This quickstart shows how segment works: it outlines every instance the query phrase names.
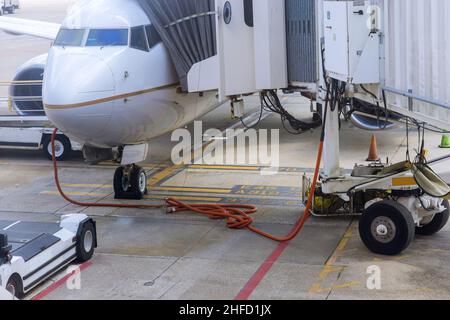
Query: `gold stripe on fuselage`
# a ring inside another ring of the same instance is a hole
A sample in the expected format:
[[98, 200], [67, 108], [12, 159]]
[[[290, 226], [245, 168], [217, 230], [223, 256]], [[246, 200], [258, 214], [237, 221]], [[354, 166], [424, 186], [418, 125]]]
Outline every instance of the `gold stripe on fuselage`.
[[45, 108], [55, 110], [72, 109], [76, 108], [80, 108], [94, 105], [108, 102], [117, 100], [124, 99], [135, 96], [142, 95], [171, 88], [175, 88], [179, 85], [177, 82], [176, 84], [172, 84], [153, 88], [119, 95], [107, 97], [105, 98], [88, 101], [80, 103], [61, 105], [45, 104]]

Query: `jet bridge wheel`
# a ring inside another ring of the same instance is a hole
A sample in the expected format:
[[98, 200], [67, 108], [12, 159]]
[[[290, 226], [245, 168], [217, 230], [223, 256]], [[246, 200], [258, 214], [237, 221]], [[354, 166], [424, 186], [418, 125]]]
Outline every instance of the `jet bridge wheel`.
[[410, 244], [414, 238], [415, 232], [415, 224], [411, 214], [403, 205], [391, 200], [386, 200], [376, 203], [367, 208], [365, 212], [360, 219], [359, 228], [360, 237], [369, 250], [375, 253], [385, 255], [397, 255], [406, 249]]
[[437, 233], [443, 229], [445, 227], [449, 220], [450, 214], [450, 206], [449, 201], [445, 200], [443, 204], [446, 209], [446, 210], [440, 213], [436, 214], [430, 222], [422, 226], [418, 227], [416, 227], [416, 234], [427, 236], [433, 235]]

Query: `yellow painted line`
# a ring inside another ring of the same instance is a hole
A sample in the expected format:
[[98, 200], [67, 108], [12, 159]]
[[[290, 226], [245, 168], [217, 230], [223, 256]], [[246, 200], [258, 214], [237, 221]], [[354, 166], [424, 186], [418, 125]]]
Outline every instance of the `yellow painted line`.
[[328, 277], [329, 274], [334, 273], [338, 273], [343, 271], [344, 267], [326, 266], [320, 271], [319, 277], [322, 281], [323, 280]]
[[[231, 193], [231, 189], [222, 189], [206, 188], [184, 187], [150, 187], [150, 191], [163, 191], [186, 192], [191, 192], [208, 193], [227, 194]], [[111, 189], [113, 185], [101, 184], [63, 184], [63, 187], [74, 188], [90, 188], [107, 189]]]
[[327, 261], [324, 266], [321, 270], [319, 274], [319, 282], [312, 285], [309, 290], [309, 294], [314, 294], [324, 292], [329, 292], [335, 289], [341, 289], [350, 287], [360, 283], [355, 281], [339, 285], [334, 286], [330, 288], [321, 288], [321, 284], [330, 274], [335, 273], [339, 273], [343, 271], [345, 267], [341, 266], [335, 266], [336, 261], [341, 255], [347, 246], [348, 242], [353, 235], [354, 222], [352, 222], [346, 231], [343, 237], [339, 243], [337, 247], [331, 256]]
[[108, 189], [112, 188], [112, 185], [98, 184], [63, 184], [63, 187], [74, 188], [95, 188], [104, 189]]
[[149, 190], [156, 191], [168, 191], [189, 192], [209, 193], [213, 193], [228, 194], [232, 192], [231, 191], [230, 189], [223, 189], [205, 188], [185, 187], [153, 187]]
[[257, 171], [261, 169], [261, 167], [253, 166], [230, 166], [212, 165], [191, 165], [187, 168], [193, 169], [197, 169], [216, 170], [216, 169], [223, 170], [233, 170], [252, 171]]
[[[199, 201], [214, 202], [218, 202], [222, 201], [222, 198], [203, 197], [199, 197], [181, 196], [176, 196], [177, 201], [178, 200], [193, 201]], [[159, 200], [161, 199], [165, 199], [168, 197], [166, 196], [162, 196], [152, 195], [150, 196], [146, 196], [144, 199], [150, 200], [155, 199]]]
[[[192, 201], [198, 201], [215, 202], [219, 202], [223, 199], [221, 198], [205, 197], [200, 197], [180, 196], [175, 197], [179, 200]], [[66, 195], [72, 196], [93, 197], [105, 197], [111, 195], [107, 193], [102, 194], [102, 193], [77, 192], [76, 192], [66, 192]], [[155, 199], [159, 200], [168, 198], [165, 196], [152, 195], [150, 196], [146, 196], [145, 199], [150, 200]], [[48, 195], [60, 196], [59, 192], [55, 191], [44, 191], [39, 194]]]
[[153, 187], [159, 183], [159, 182], [173, 174], [176, 171], [182, 167], [181, 165], [177, 165], [175, 166], [169, 167], [154, 175], [149, 179], [148, 186]]
[[344, 289], [352, 287], [357, 285], [361, 285], [359, 281], [351, 281], [341, 284], [335, 285], [331, 287], [326, 288], [322, 288], [320, 283], [316, 283], [311, 286], [309, 290], [310, 295], [311, 294], [324, 293], [329, 292], [335, 290]]
[[[106, 167], [112, 167], [116, 168], [118, 166], [117, 164], [113, 162], [105, 161], [106, 162], [101, 162], [97, 164], [97, 166]], [[141, 167], [149, 170], [157, 168], [167, 167], [166, 165], [152, 164], [148, 164], [143, 166]]]
[[[65, 192], [66, 195], [74, 196], [93, 197], [103, 197], [111, 195], [108, 193], [98, 193], [80, 192]], [[44, 191], [39, 194], [48, 195], [54, 195], [58, 196], [61, 194], [57, 191]]]
[[394, 187], [409, 186], [415, 186], [416, 184], [416, 182], [414, 178], [412, 177], [403, 177], [401, 178], [393, 178], [392, 180], [392, 184]]
[[348, 242], [353, 235], [353, 227], [354, 223], [351, 223], [351, 224], [344, 235], [337, 247], [330, 258], [328, 260], [325, 265], [325, 267], [334, 266], [334, 265], [347, 246]]

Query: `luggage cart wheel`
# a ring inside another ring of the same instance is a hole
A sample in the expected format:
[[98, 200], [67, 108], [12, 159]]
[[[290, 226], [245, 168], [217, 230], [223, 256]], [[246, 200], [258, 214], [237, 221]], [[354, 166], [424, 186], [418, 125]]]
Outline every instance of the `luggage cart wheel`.
[[6, 290], [12, 294], [14, 296], [19, 299], [22, 299], [24, 295], [22, 281], [19, 275], [15, 274], [13, 274], [8, 281], [6, 286]]
[[90, 220], [82, 226], [79, 234], [78, 239], [76, 246], [77, 262], [82, 263], [90, 260], [93, 256], [96, 245], [96, 232], [94, 224]]
[[440, 231], [445, 227], [449, 220], [450, 214], [450, 205], [448, 199], [443, 202], [444, 207], [447, 209], [442, 212], [437, 214], [436, 214], [430, 222], [422, 226], [418, 227], [416, 227], [416, 234], [427, 236], [436, 234]]
[[415, 224], [411, 214], [403, 205], [391, 200], [385, 200], [374, 204], [367, 208], [360, 220], [359, 227], [359, 231], [361, 239], [368, 249], [375, 253], [385, 255], [395, 255], [399, 254], [407, 248], [415, 237]]
[[[63, 161], [69, 158], [72, 150], [72, 146], [70, 140], [66, 136], [62, 135], [57, 135], [55, 139], [55, 156], [57, 161]], [[52, 148], [51, 137], [50, 135], [46, 135], [43, 140], [43, 150], [48, 159], [52, 161]]]

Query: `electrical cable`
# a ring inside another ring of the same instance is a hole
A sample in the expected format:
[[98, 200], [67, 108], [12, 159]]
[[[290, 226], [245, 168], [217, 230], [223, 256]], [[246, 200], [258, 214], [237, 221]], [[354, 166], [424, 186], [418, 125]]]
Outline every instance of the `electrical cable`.
[[58, 171], [58, 167], [55, 154], [55, 140], [57, 135], [58, 129], [55, 128], [52, 135], [51, 139], [52, 151], [52, 156], [54, 176], [55, 183], [59, 193], [68, 202], [78, 206], [89, 207], [103, 207], [126, 208], [152, 209], [164, 208], [167, 205], [135, 205], [115, 203], [101, 203], [83, 202], [74, 200], [67, 196], [64, 192], [61, 186]]
[[251, 126], [249, 126], [246, 124], [245, 123], [243, 117], [240, 117], [240, 121], [242, 125], [243, 125], [245, 129], [249, 130], [250, 129], [256, 128], [261, 122], [263, 114], [264, 108], [262, 103], [262, 99], [261, 98], [261, 102], [260, 113], [259, 118], [257, 122]]
[[[263, 107], [266, 111], [278, 114], [281, 119], [283, 127], [288, 133], [295, 135], [302, 134], [312, 129], [319, 127], [323, 123], [320, 120], [311, 122], [307, 122], [300, 120], [296, 118], [291, 114], [283, 107], [276, 91], [274, 90], [269, 90], [261, 93], [261, 99], [263, 103]], [[295, 131], [290, 130], [287, 126], [287, 121], [291, 128], [295, 130]]]
[[314, 200], [314, 196], [319, 176], [325, 136], [325, 124], [327, 116], [329, 89], [328, 88], [321, 136], [318, 148], [315, 170], [307, 203], [304, 211], [290, 232], [285, 236], [281, 237], [273, 235], [252, 226], [253, 220], [250, 215], [257, 212], [257, 207], [252, 205], [235, 205], [213, 204], [187, 204], [172, 198], [166, 199], [166, 204], [156, 205], [138, 205], [111, 203], [92, 203], [76, 201], [67, 196], [64, 192], [61, 186], [58, 173], [58, 167], [55, 154], [55, 140], [57, 135], [58, 129], [54, 129], [51, 139], [52, 149], [52, 155], [54, 174], [54, 179], [59, 193], [68, 202], [78, 206], [91, 207], [133, 208], [144, 209], [150, 209], [167, 208], [167, 213], [175, 213], [188, 211], [209, 217], [211, 219], [226, 219], [228, 228], [235, 229], [247, 229], [261, 236], [280, 242], [287, 242], [295, 238], [302, 229], [304, 225], [311, 215], [310, 211]]

